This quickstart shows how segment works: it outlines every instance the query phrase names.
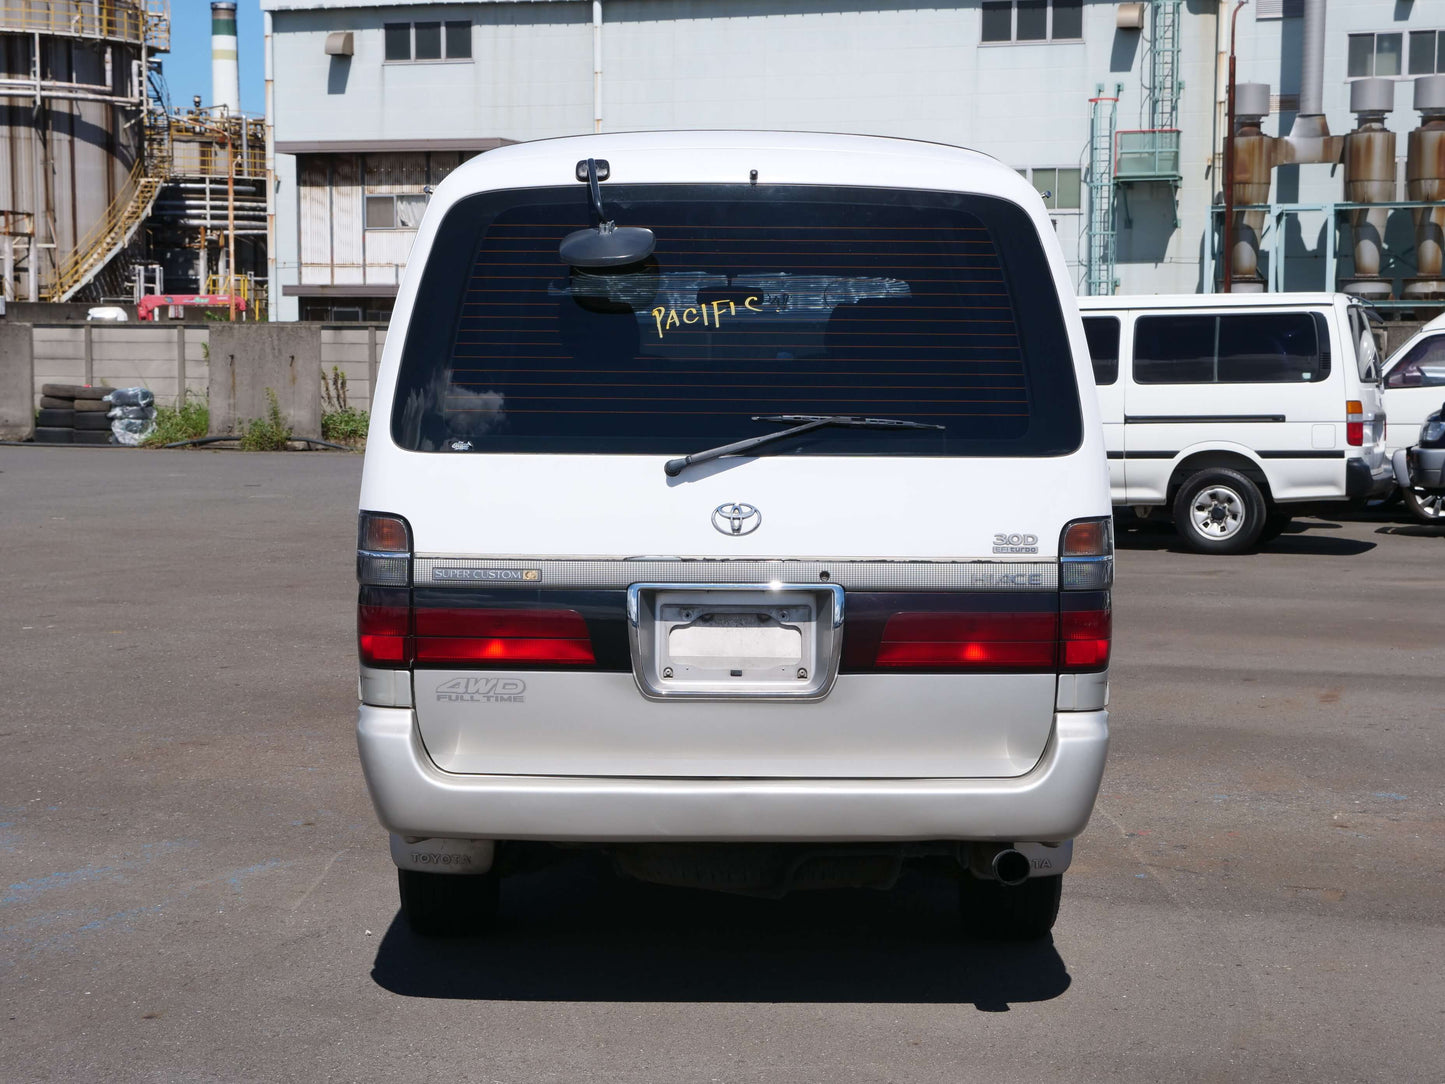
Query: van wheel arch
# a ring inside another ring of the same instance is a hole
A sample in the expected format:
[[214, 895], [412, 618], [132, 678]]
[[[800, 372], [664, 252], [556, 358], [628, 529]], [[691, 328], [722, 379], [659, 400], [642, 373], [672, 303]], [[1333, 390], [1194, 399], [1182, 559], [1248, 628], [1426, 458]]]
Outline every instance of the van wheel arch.
[[1267, 514], [1272, 514], [1275, 508], [1268, 480], [1261, 466], [1253, 460], [1241, 454], [1223, 450], [1211, 450], [1191, 454], [1183, 459], [1175, 468], [1168, 483], [1165, 507], [1172, 509], [1180, 488], [1188, 478], [1201, 471], [1218, 468], [1236, 471], [1252, 481], [1259, 490], [1265, 502]]

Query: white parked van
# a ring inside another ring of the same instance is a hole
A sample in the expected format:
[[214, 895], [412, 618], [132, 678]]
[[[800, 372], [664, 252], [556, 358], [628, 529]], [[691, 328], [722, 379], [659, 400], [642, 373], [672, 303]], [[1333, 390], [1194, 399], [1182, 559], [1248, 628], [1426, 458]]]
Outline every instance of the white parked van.
[[1429, 415], [1440, 410], [1445, 400], [1445, 314], [1428, 322], [1409, 340], [1390, 356], [1383, 368], [1384, 400], [1388, 418], [1386, 444], [1388, 453], [1414, 445], [1419, 439], [1421, 427]]
[[360, 754], [374, 803], [391, 836], [405, 919], [422, 934], [474, 930], [492, 913], [513, 840], [604, 848], [624, 872], [650, 880], [768, 894], [829, 884], [888, 886], [915, 857], [956, 870], [968, 923], [995, 936], [1040, 937], [1053, 925], [1072, 845], [1094, 804], [1106, 753], [1112, 539], [1106, 464], [1084, 333], [1054, 233], [1038, 194], [1010, 168], [964, 149], [877, 138], [761, 133], [651, 133], [552, 140], [494, 150], [457, 169], [436, 191], [414, 247], [381, 362], [361, 489], [359, 539]]
[[1238, 553], [1279, 535], [1294, 514], [1331, 502], [1359, 500], [1389, 492], [1394, 483], [1384, 442], [1385, 416], [1380, 390], [1378, 358], [1364, 307], [1345, 294], [1099, 296], [1080, 300], [1094, 365], [1109, 461], [1113, 503], [1146, 515], [1156, 507], [1171, 515], [1184, 543], [1199, 552]]

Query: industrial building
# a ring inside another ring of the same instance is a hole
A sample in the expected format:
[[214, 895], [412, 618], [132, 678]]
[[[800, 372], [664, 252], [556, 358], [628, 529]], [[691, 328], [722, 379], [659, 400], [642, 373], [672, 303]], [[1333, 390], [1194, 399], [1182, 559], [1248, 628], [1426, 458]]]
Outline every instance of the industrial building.
[[213, 3], [213, 29], [222, 42], [229, 26], [229, 56], [217, 59], [218, 100], [178, 108], [169, 101], [160, 57], [170, 49], [170, 8], [167, 0], [0, 0], [0, 295], [9, 301], [140, 300], [144, 294], [172, 293], [253, 296], [264, 287], [266, 259], [265, 134], [261, 119], [242, 116], [236, 87], [235, 3]]
[[[869, 4], [782, 0], [477, 0], [404, 4], [374, 0], [263, 0], [272, 161], [272, 311], [279, 319], [385, 316], [428, 190], [463, 158], [507, 142], [583, 132], [678, 128], [839, 130], [943, 141], [989, 152], [1027, 175], [1044, 195], [1081, 293], [1202, 291], [1219, 288], [1228, 273], [1232, 289], [1355, 289], [1389, 304], [1430, 298], [1428, 286], [1407, 294], [1406, 279], [1419, 279], [1417, 233], [1429, 235], [1430, 157], [1433, 77], [1445, 67], [1445, 3], [1429, 2], [1254, 0], [1241, 6], [1207, 0], [951, 0]], [[1224, 184], [1231, 33], [1242, 106], [1234, 119], [1244, 139], [1234, 186]], [[1357, 129], [1376, 134], [1357, 140], [1350, 170], [1343, 136]], [[1378, 243], [1357, 248], [1354, 238], [1377, 232]], [[1221, 260], [1227, 222], [1232, 260]]]

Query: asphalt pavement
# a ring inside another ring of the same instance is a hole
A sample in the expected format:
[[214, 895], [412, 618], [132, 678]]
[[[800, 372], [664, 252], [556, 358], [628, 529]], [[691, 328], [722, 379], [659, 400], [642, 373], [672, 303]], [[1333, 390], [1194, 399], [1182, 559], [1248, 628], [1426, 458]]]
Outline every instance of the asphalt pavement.
[[948, 884], [914, 876], [892, 892], [833, 892], [762, 901], [628, 883], [586, 859], [523, 874], [504, 886], [502, 926], [493, 938], [441, 946], [418, 942], [400, 927], [386, 837], [373, 818], [355, 754], [354, 557], [359, 455], [0, 447], [0, 1081], [804, 1082], [907, 1081], [1445, 1081], [1445, 532], [1389, 515], [1303, 520], [1259, 554], [1224, 559], [1185, 553], [1158, 527], [1124, 533], [1119, 542], [1111, 759], [1093, 821], [1078, 843], [1053, 941], [1020, 950], [961, 938]]

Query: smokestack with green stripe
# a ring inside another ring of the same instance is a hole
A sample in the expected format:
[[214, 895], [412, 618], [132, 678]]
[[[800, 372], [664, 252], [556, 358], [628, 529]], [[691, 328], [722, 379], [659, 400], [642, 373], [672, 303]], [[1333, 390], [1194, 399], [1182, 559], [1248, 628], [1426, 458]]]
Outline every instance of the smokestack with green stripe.
[[223, 107], [233, 115], [240, 113], [236, 3], [224, 0], [211, 3], [212, 47], [212, 105], [218, 110]]

